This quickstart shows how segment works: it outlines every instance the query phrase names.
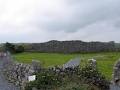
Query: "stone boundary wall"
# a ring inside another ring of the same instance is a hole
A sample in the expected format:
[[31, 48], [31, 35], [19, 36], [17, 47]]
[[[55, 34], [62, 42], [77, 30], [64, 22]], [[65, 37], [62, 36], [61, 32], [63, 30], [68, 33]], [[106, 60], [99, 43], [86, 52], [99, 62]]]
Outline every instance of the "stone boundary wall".
[[33, 74], [39, 70], [40, 70], [40, 65], [38, 61], [34, 60], [33, 60], [31, 64], [26, 64], [15, 62], [12, 58], [10, 54], [9, 55], [7, 54], [6, 56], [2, 57], [2, 60], [0, 61], [3, 61], [3, 67], [2, 68], [4, 69], [2, 69], [5, 76], [8, 81], [15, 84], [17, 86], [21, 88], [21, 90], [24, 90], [24, 88], [26, 84], [27, 82], [28, 84], [28, 76], [32, 76]]
[[76, 41], [58, 41], [52, 40], [54, 41], [51, 41], [43, 43], [37, 43], [27, 44], [27, 48], [26, 46], [25, 51], [29, 51], [30, 53], [30, 51], [41, 52], [45, 52], [50, 53], [48, 52], [57, 53], [80, 53], [95, 52], [103, 52], [116, 51], [116, 47], [114, 42], [113, 41], [109, 42], [88, 42], [78, 41], [80, 40]]
[[20, 87], [22, 89], [20, 90], [24, 90], [24, 88], [26, 84], [28, 81], [28, 76], [31, 76], [34, 72], [34, 70], [32, 66], [26, 64], [18, 63], [12, 63], [12, 64], [5, 67], [4, 69], [4, 73], [6, 77], [6, 79], [10, 81], [10, 82], [15, 84], [15, 85]]

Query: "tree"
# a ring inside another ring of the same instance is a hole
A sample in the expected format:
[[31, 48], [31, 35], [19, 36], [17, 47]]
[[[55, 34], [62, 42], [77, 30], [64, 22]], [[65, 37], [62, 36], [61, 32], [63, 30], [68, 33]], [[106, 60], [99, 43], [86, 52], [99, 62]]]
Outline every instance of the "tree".
[[24, 47], [22, 45], [18, 45], [18, 47], [17, 45], [15, 49], [16, 53], [20, 53], [24, 52]]
[[4, 47], [5, 51], [8, 51], [12, 53], [15, 53], [15, 45], [12, 44], [7, 42], [7, 43], [4, 44]]
[[15, 45], [11, 43], [8, 43], [8, 42], [4, 44], [4, 51], [9, 51], [11, 53], [19, 53], [24, 52], [24, 47], [21, 45]]

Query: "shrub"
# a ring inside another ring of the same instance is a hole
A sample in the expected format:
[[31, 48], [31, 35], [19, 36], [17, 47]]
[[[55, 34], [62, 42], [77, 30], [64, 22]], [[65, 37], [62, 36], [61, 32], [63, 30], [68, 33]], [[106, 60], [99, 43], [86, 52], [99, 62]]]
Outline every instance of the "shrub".
[[24, 47], [22, 45], [18, 45], [17, 47], [16, 45], [15, 51], [16, 53], [20, 53], [24, 52]]
[[26, 90], [32, 90], [33, 87], [37, 88], [39, 90], [109, 90], [109, 83], [105, 78], [97, 69], [92, 67], [93, 66], [87, 65], [83, 68], [78, 67], [74, 68], [67, 68], [63, 70], [62, 68], [57, 67], [51, 68], [53, 69], [49, 69], [41, 70], [38, 74], [37, 72], [37, 77], [36, 81], [28, 83], [26, 87]]
[[4, 44], [4, 50], [7, 51], [12, 52], [10, 53], [15, 53], [15, 45], [12, 44], [7, 42], [7, 43]]
[[3, 47], [4, 49], [4, 51], [9, 51], [11, 53], [20, 53], [24, 52], [24, 46], [20, 45], [15, 45], [11, 43], [7, 43], [9, 42], [5, 43]]
[[46, 70], [42, 71], [42, 72], [37, 74], [37, 78], [36, 81], [32, 82], [31, 81], [28, 85], [27, 83], [26, 90], [32, 90], [33, 87], [37, 88], [39, 90], [56, 90], [62, 83], [62, 77], [60, 76], [55, 72], [51, 70]]
[[88, 87], [88, 85], [86, 84], [80, 84], [72, 82], [69, 82], [67, 85], [63, 86], [62, 86], [57, 90], [89, 90]]
[[84, 82], [90, 85], [90, 86], [94, 86], [99, 88], [101, 90], [109, 90], [109, 84], [110, 84], [106, 79], [97, 69], [98, 68], [94, 68], [90, 65], [86, 65], [83, 69], [82, 67], [81, 74], [80, 75], [83, 80], [84, 78]]

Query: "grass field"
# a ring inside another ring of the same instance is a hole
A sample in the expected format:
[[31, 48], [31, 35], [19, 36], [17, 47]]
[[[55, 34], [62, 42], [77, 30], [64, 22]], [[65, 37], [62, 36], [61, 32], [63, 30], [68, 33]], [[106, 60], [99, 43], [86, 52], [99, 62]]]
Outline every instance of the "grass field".
[[79, 56], [81, 59], [81, 64], [84, 65], [87, 61], [88, 59], [93, 58], [97, 60], [97, 64], [100, 71], [109, 79], [111, 79], [113, 68], [114, 63], [120, 58], [120, 53], [116, 52], [104, 53], [98, 53], [82, 54], [61, 54], [45, 53], [26, 53], [28, 52], [24, 53], [18, 54], [13, 55], [15, 59], [19, 62], [26, 63], [31, 63], [31, 62], [33, 59], [41, 61], [45, 67], [57, 65], [61, 65], [65, 63], [71, 59]]

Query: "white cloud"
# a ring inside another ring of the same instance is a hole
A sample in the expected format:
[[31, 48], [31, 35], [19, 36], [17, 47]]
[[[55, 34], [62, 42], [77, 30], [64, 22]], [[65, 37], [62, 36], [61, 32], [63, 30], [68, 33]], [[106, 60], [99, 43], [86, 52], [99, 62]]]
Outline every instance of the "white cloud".
[[104, 41], [109, 41], [113, 40], [118, 42], [120, 41], [118, 37], [119, 37], [120, 31], [119, 32], [120, 23], [119, 25], [120, 19], [120, 9], [119, 11], [120, 5], [119, 7], [120, 1], [118, 0], [106, 0], [102, 1], [94, 0], [0, 0], [0, 41], [3, 42], [9, 41], [10, 42], [38, 42], [50, 40], [54, 39], [57, 40], [82, 40], [91, 41], [95, 40]]

